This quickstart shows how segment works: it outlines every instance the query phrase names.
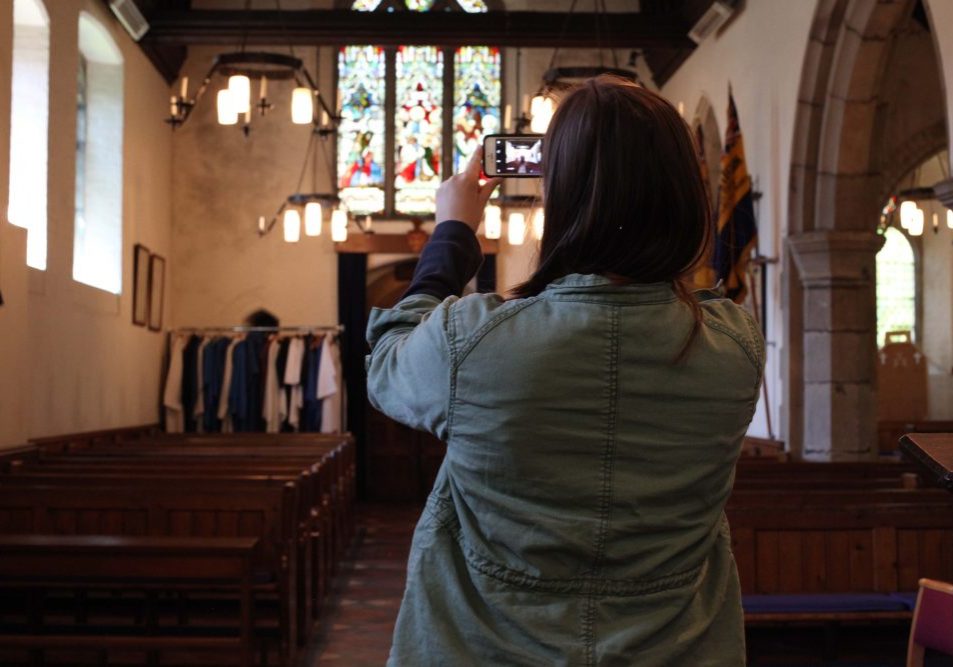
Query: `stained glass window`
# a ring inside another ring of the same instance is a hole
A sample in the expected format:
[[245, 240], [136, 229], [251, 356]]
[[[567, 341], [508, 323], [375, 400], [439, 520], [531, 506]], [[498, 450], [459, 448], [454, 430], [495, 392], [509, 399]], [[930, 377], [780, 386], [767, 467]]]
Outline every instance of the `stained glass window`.
[[903, 233], [892, 227], [888, 227], [884, 235], [885, 243], [876, 256], [876, 270], [877, 326], [878, 346], [883, 346], [887, 332], [902, 330], [914, 332], [916, 319], [916, 308], [915, 265], [913, 249], [909, 241]]
[[348, 46], [340, 49], [339, 56], [338, 89], [342, 120], [339, 128], [338, 151], [338, 164], [339, 194], [348, 209], [356, 213], [376, 213], [384, 210], [384, 135], [385, 56], [383, 48], [371, 46]]
[[498, 132], [501, 126], [500, 117], [501, 89], [500, 79], [501, 61], [499, 49], [494, 47], [467, 47], [456, 49], [454, 60], [453, 158], [453, 172], [458, 173], [479, 145], [484, 135]]
[[[445, 174], [460, 170], [486, 134], [501, 131], [501, 51], [494, 47], [471, 46], [456, 48], [410, 45], [394, 47], [350, 46], [340, 49], [338, 65], [338, 96], [342, 119], [339, 128], [337, 165], [340, 197], [351, 211], [359, 214], [382, 213], [386, 215], [426, 215], [435, 212], [435, 192]], [[487, 0], [351, 0], [349, 6], [356, 11], [437, 11], [454, 10], [475, 13], [488, 11]]]
[[395, 209], [401, 213], [428, 213], [434, 211], [434, 193], [440, 182], [442, 151], [442, 133], [443, 51], [435, 47], [398, 47], [395, 64], [396, 93], [395, 126]]

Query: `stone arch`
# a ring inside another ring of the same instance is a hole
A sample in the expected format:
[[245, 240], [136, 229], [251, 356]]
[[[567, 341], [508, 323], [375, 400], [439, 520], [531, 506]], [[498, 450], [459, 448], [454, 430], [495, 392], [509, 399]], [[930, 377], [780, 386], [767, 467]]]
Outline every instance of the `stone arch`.
[[914, 12], [915, 0], [820, 0], [816, 9], [800, 83], [793, 141], [789, 204], [789, 228], [785, 256], [785, 374], [787, 386], [783, 425], [791, 453], [815, 460], [857, 460], [876, 456], [876, 397], [875, 380], [876, 336], [875, 255], [883, 240], [874, 231], [883, 196], [904, 171], [895, 172], [935, 146], [940, 133], [929, 128], [911, 140], [897, 160], [884, 161], [878, 139], [884, 124], [884, 74], [900, 28]]

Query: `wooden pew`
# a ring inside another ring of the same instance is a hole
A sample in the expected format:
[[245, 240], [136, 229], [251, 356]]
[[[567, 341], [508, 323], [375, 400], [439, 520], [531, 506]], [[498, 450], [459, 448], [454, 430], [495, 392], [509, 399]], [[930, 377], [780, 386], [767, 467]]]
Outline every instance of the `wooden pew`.
[[0, 634], [0, 648], [28, 649], [42, 661], [44, 649], [83, 649], [134, 648], [138, 650], [161, 651], [179, 649], [233, 652], [240, 667], [251, 667], [254, 658], [252, 590], [252, 565], [259, 539], [255, 538], [175, 538], [33, 535], [0, 535], [0, 590], [25, 589], [45, 593], [51, 589], [125, 591], [132, 587], [185, 591], [219, 589], [234, 591], [240, 599], [238, 633], [234, 635], [183, 633], [180, 629], [162, 631], [154, 625], [110, 633], [95, 625], [79, 624], [56, 633], [44, 632], [42, 619], [28, 618], [18, 633], [11, 627]]
[[297, 561], [294, 509], [297, 505], [297, 488], [290, 482], [258, 488], [251, 487], [191, 489], [186, 486], [152, 485], [144, 479], [114, 485], [70, 485], [59, 483], [46, 486], [13, 486], [0, 483], [0, 534], [67, 535], [106, 535], [163, 538], [198, 537], [248, 537], [260, 539], [260, 545], [253, 565], [256, 576], [267, 575], [268, 583], [255, 585], [256, 595], [273, 594], [279, 601], [280, 652], [282, 664], [290, 664], [297, 641], [297, 598], [296, 594]]

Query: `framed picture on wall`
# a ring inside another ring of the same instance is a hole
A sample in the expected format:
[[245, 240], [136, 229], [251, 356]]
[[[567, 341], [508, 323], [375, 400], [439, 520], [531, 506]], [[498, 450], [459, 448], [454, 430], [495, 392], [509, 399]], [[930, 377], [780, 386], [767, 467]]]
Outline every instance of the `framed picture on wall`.
[[149, 315], [149, 298], [150, 290], [149, 286], [150, 260], [150, 252], [144, 245], [136, 244], [134, 248], [134, 274], [132, 320], [133, 324], [139, 326], [146, 326]]
[[148, 328], [153, 331], [160, 331], [162, 327], [164, 300], [165, 259], [157, 254], [151, 254], [149, 264], [149, 289], [150, 297], [149, 301]]

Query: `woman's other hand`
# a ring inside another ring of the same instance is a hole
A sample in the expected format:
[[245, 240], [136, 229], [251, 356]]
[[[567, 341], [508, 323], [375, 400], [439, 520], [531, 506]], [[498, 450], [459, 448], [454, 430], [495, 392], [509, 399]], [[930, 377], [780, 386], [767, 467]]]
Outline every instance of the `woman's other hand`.
[[483, 151], [482, 147], [478, 147], [463, 171], [445, 180], [439, 187], [436, 194], [436, 219], [438, 223], [447, 220], [458, 220], [466, 224], [475, 231], [481, 222], [486, 204], [493, 190], [503, 181], [499, 178], [493, 178], [481, 185], [480, 179]]

